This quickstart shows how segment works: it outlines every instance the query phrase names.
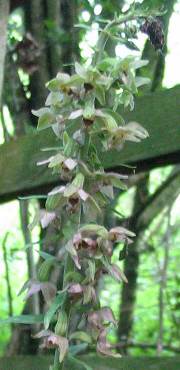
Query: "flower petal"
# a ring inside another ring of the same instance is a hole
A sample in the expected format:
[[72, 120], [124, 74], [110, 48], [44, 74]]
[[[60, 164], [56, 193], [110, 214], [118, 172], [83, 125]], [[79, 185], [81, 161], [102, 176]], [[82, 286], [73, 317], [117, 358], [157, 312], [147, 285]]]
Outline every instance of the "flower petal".
[[105, 329], [103, 329], [100, 333], [98, 338], [97, 345], [97, 351], [102, 354], [106, 356], [109, 356], [119, 358], [121, 357], [121, 355], [117, 353], [115, 353], [111, 351], [111, 347], [110, 343], [107, 342], [107, 334]]
[[77, 165], [77, 161], [74, 160], [70, 158], [69, 158], [65, 160], [64, 163], [66, 167], [70, 170], [73, 170]]
[[55, 188], [50, 192], [49, 191], [48, 195], [54, 195], [59, 193], [63, 193], [65, 189], [65, 186], [59, 186]]
[[46, 228], [56, 217], [56, 213], [54, 212], [48, 212], [45, 210], [41, 210], [40, 213], [40, 220], [42, 228]]
[[78, 294], [83, 293], [83, 289], [82, 285], [78, 284], [80, 283], [75, 283], [71, 285], [70, 285], [68, 289], [68, 292], [72, 294]]
[[79, 118], [81, 115], [82, 117], [83, 111], [84, 110], [80, 109], [72, 112], [71, 113], [68, 118], [69, 120], [73, 120]]
[[82, 200], [85, 201], [88, 199], [89, 195], [89, 194], [82, 189], [79, 189], [78, 192], [79, 195]]

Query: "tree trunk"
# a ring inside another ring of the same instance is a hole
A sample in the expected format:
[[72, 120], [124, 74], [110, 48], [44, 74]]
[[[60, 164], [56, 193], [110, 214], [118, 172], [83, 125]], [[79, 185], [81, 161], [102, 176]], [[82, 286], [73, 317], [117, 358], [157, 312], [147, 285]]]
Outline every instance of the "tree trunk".
[[[31, 96], [29, 109], [38, 109], [43, 105], [48, 92], [45, 86], [45, 84], [58, 70], [64, 63], [71, 63], [73, 59], [73, 53], [77, 52], [79, 46], [75, 45], [76, 40], [73, 33], [73, 25], [75, 14], [75, 0], [73, 2], [67, 1], [60, 2], [60, 1], [40, 0], [33, 0], [26, 3], [24, 7], [26, 24], [26, 31], [30, 32], [35, 40], [37, 41], [41, 52], [41, 54], [38, 60], [38, 70], [30, 76], [30, 88]], [[38, 341], [32, 339], [32, 327], [27, 325], [17, 325], [13, 331], [11, 340], [7, 349], [7, 354], [8, 356], [24, 354], [36, 354], [38, 351]], [[44, 25], [49, 18], [58, 29], [58, 21], [64, 29], [65, 34], [68, 38], [67, 42], [62, 45], [57, 44], [55, 48], [53, 43], [49, 44], [49, 36], [47, 36], [47, 30]], [[42, 232], [41, 235], [44, 240], [42, 247], [43, 250], [54, 255], [56, 252], [56, 247], [58, 242], [57, 231], [50, 225], [46, 233]], [[26, 243], [30, 243], [30, 236], [27, 229], [28, 222], [26, 205], [21, 206], [22, 220], [22, 224], [25, 242]], [[29, 248], [28, 255], [29, 274], [31, 277], [35, 275], [33, 260], [31, 251]], [[57, 268], [52, 272], [51, 281], [55, 282], [59, 281], [59, 288], [61, 283], [61, 269]], [[29, 300], [24, 307], [23, 314], [26, 314], [32, 312], [32, 306]], [[36, 126], [37, 124], [37, 117], [33, 121]], [[43, 311], [43, 305], [40, 301], [41, 311]], [[34, 302], [34, 308], [37, 308], [37, 302]], [[41, 207], [44, 208], [44, 203], [41, 201]], [[57, 14], [58, 10], [61, 13]]]
[[29, 105], [28, 100], [26, 97], [24, 89], [19, 77], [18, 70], [18, 66], [16, 62], [15, 62], [10, 54], [7, 54], [6, 58], [5, 79], [5, 84], [3, 96], [3, 103], [7, 105], [11, 115], [13, 123], [15, 136], [18, 137], [26, 133], [26, 129], [30, 124], [31, 118], [31, 114]]
[[9, 12], [9, 0], [0, 0], [0, 46], [1, 50], [0, 57], [0, 108], [1, 106], [1, 102], [3, 86], [4, 76], [4, 64], [6, 52], [6, 45], [7, 31], [7, 27]]
[[149, 174], [144, 179], [140, 180], [139, 184], [137, 186], [134, 203], [133, 211], [131, 219], [129, 226], [129, 229], [133, 231], [136, 235], [135, 242], [131, 245], [129, 255], [125, 260], [124, 267], [124, 272], [128, 280], [128, 284], [123, 284], [122, 289], [121, 297], [120, 318], [119, 322], [118, 335], [119, 339], [124, 341], [128, 341], [131, 330], [132, 329], [133, 321], [134, 308], [136, 297], [137, 282], [139, 261], [138, 240], [139, 234], [137, 226], [137, 214], [143, 207], [146, 203], [148, 198], [148, 190]]
[[76, 0], [60, 0], [61, 8], [60, 6], [61, 16], [61, 25], [62, 29], [64, 32], [64, 40], [62, 40], [62, 52], [61, 59], [62, 57], [62, 62], [64, 65], [64, 70], [69, 73], [73, 72], [72, 71], [72, 63], [76, 60], [79, 55], [78, 34], [78, 32], [76, 28], [74, 28], [74, 24], [78, 22], [78, 1]]
[[[37, 43], [39, 48], [39, 56], [37, 59], [37, 69], [30, 77], [30, 90], [31, 94], [30, 103], [31, 109], [38, 109], [43, 106], [48, 92], [45, 86], [46, 82], [50, 79], [49, 66], [47, 50], [46, 36], [45, 25], [45, 14], [46, 16], [45, 9], [46, 11], [45, 4], [45, 0], [30, 0], [32, 1], [27, 1], [24, 7], [25, 15], [25, 27], [27, 32], [29, 32]], [[32, 114], [32, 122], [36, 127], [37, 123], [37, 119]]]

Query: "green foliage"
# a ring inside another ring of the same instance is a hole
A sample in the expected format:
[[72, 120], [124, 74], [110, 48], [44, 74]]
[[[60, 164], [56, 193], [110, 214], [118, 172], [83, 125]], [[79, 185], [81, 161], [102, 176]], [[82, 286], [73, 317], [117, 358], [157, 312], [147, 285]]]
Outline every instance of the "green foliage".
[[[127, 230], [113, 230], [108, 231], [101, 225], [94, 224], [97, 217], [113, 197], [113, 188], [126, 189], [125, 183], [115, 174], [105, 174], [95, 149], [97, 136], [105, 151], [111, 148], [122, 150], [125, 140], [138, 142], [148, 136], [147, 132], [137, 123], [125, 123], [123, 119], [117, 112], [119, 104], [126, 108], [134, 109], [134, 94], [137, 94], [138, 87], [150, 81], [135, 76], [136, 69], [147, 64], [147, 61], [140, 61], [132, 57], [118, 60], [107, 56], [101, 44], [98, 52], [101, 56], [100, 61], [89, 67], [76, 63], [74, 76], [61, 73], [47, 84], [50, 93], [46, 101], [46, 106], [35, 113], [39, 118], [38, 129], [40, 130], [52, 127], [61, 146], [61, 150], [45, 161], [54, 172], [60, 174], [62, 180], [66, 180], [69, 184], [54, 189], [49, 193], [46, 205], [47, 209], [46, 224], [56, 221], [60, 222], [60, 216], [62, 216], [61, 225], [64, 236], [60, 256], [51, 260], [51, 256], [40, 253], [45, 260], [42, 264], [37, 278], [44, 283], [49, 280], [49, 270], [55, 262], [64, 266], [64, 289], [56, 295], [44, 317], [25, 316], [15, 317], [6, 321], [16, 323], [21, 321], [27, 324], [44, 321], [46, 331], [50, 324], [56, 335], [49, 333], [45, 338], [55, 342], [58, 336], [68, 336], [70, 342], [75, 339], [91, 344], [93, 340], [99, 339], [100, 332], [96, 335], [79, 330], [68, 334], [68, 322], [67, 317], [74, 317], [68, 305], [74, 303], [75, 312], [82, 306], [82, 311], [98, 313], [98, 322], [100, 318], [99, 296], [94, 303], [94, 286], [96, 272], [105, 270], [117, 280], [127, 281], [121, 270], [113, 265], [112, 250], [112, 245], [121, 239], [127, 242], [129, 236]], [[127, 40], [122, 40], [118, 23], [122, 22], [121, 18], [116, 17], [114, 27], [108, 29], [108, 37], [113, 40], [124, 43], [133, 48], [133, 44], [128, 35]], [[83, 368], [91, 369], [87, 365], [83, 365], [82, 361], [72, 359], [73, 363], [77, 362], [78, 369]], [[91, 254], [83, 257], [83, 246], [90, 249]], [[62, 341], [59, 346], [62, 360], [67, 351], [62, 350]], [[95, 332], [98, 328], [97, 319], [91, 325]], [[113, 4], [106, 2], [103, 7], [113, 9]], [[104, 343], [104, 353], [108, 354], [108, 344]], [[84, 215], [88, 222], [94, 222], [83, 226]], [[69, 255], [74, 263], [69, 270]], [[131, 13], [130, 19], [138, 17], [138, 13]], [[93, 256], [91, 255], [95, 245], [98, 250]], [[46, 24], [50, 30], [52, 25]], [[109, 321], [107, 315], [104, 321]], [[58, 321], [54, 327], [54, 321]], [[103, 322], [100, 329], [103, 330]], [[99, 188], [95, 189], [97, 183]], [[143, 14], [147, 16], [147, 11]]]
[[[50, 296], [54, 299], [48, 311], [45, 315], [45, 329], [35, 336], [44, 339], [45, 345], [56, 347], [55, 361], [51, 369], [62, 368], [59, 364], [63, 362], [68, 353], [69, 344], [75, 339], [90, 343], [97, 342], [97, 351], [105, 355], [120, 357], [117, 353], [110, 350], [110, 346], [107, 340], [107, 328], [116, 324], [112, 311], [107, 307], [101, 308], [99, 298], [96, 293], [95, 288], [98, 274], [105, 272], [118, 281], [127, 281], [126, 277], [120, 268], [112, 262], [113, 247], [117, 242], [131, 243], [134, 233], [122, 227], [116, 227], [108, 230], [102, 225], [97, 223], [98, 218], [114, 196], [113, 188], [125, 188], [121, 180], [123, 176], [112, 173], [106, 174], [97, 153], [91, 154], [94, 150], [98, 139], [105, 151], [111, 149], [122, 150], [125, 141], [132, 141], [137, 143], [149, 136], [147, 131], [136, 122], [125, 123], [122, 117], [116, 112], [120, 104], [131, 109], [134, 107], [134, 94], [137, 94], [138, 87], [149, 82], [145, 78], [136, 77], [135, 70], [147, 64], [147, 61], [140, 61], [132, 57], [117, 60], [106, 56], [104, 49], [107, 39], [111, 37], [119, 42], [118, 29], [125, 22], [141, 17], [145, 17], [147, 12], [138, 12], [134, 7], [128, 14], [117, 16], [113, 21], [108, 23], [102, 31], [97, 44], [97, 50], [89, 67], [75, 62], [75, 73], [71, 75], [59, 72], [56, 77], [46, 84], [50, 91], [45, 107], [33, 113], [38, 117], [38, 129], [42, 130], [51, 126], [61, 145], [61, 149], [55, 155], [37, 164], [46, 164], [55, 171], [60, 173], [61, 179], [67, 181], [66, 185], [57, 186], [48, 195], [46, 203], [46, 218], [40, 222], [47, 226], [55, 220], [62, 219], [60, 224], [63, 235], [63, 245], [59, 251], [60, 257], [56, 260], [64, 266], [64, 275], [63, 290], [54, 298], [56, 287], [48, 282], [49, 269], [55, 260], [45, 259], [39, 271], [39, 282], [30, 281], [24, 285], [28, 290], [27, 297], [41, 290], [46, 301], [50, 304]], [[86, 329], [81, 331], [81, 324], [77, 325], [77, 330], [71, 334], [70, 324], [77, 312], [82, 306], [81, 320]], [[54, 330], [47, 330], [57, 310], [58, 317]], [[76, 303], [72, 309], [72, 302]]]
[[10, 317], [6, 319], [0, 320], [0, 324], [19, 324], [19, 323], [32, 325], [33, 324], [39, 323], [43, 323], [43, 315], [18, 315], [20, 316], [16, 316]]
[[46, 313], [44, 319], [44, 323], [45, 329], [48, 329], [50, 323], [54, 315], [59, 308], [64, 304], [66, 296], [66, 292], [62, 292], [56, 296], [49, 309]]
[[[72, 356], [69, 360], [64, 368], [66, 370], [72, 369], [73, 370], [85, 370], [84, 363], [89, 364], [85, 366], [88, 366], [94, 370], [110, 370], [108, 369], [117, 370], [167, 370], [171, 369], [175, 370], [179, 370], [180, 363], [180, 359], [177, 355], [173, 358], [159, 358], [155, 357], [150, 359], [145, 358], [147, 357], [135, 358], [125, 357], [119, 360], [115, 359], [104, 359], [94, 355], [87, 356], [82, 356], [81, 360], [76, 362]], [[20, 356], [22, 357], [10, 358], [2, 358], [0, 361], [0, 365], [3, 370], [7, 370], [12, 369], [12, 365], [14, 370], [23, 370], [25, 369], [32, 370], [36, 369], [41, 370], [47, 370], [52, 358], [48, 356]]]

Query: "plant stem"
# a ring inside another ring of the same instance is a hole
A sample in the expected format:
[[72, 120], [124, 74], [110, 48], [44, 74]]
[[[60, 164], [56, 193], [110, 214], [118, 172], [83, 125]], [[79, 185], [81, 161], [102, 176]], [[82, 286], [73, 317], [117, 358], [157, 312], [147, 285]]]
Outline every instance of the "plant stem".
[[83, 161], [85, 162], [87, 160], [88, 156], [89, 147], [90, 143], [90, 136], [88, 132], [86, 130], [85, 132], [85, 141], [82, 149], [81, 150], [80, 156]]
[[9, 315], [10, 317], [13, 316], [13, 302], [11, 286], [10, 278], [10, 274], [8, 260], [7, 248], [6, 244], [7, 240], [9, 234], [7, 232], [2, 242], [2, 246], [3, 256], [5, 268], [5, 276], [7, 287], [7, 294], [9, 310]]
[[[93, 67], [94, 66], [100, 62], [102, 58], [102, 55], [109, 37], [110, 37], [110, 35], [109, 30], [114, 26], [118, 26], [126, 22], [134, 20], [138, 18], [145, 18], [149, 16], [149, 13], [146, 11], [138, 12], [134, 10], [130, 10], [127, 14], [117, 17], [119, 18], [114, 19], [107, 24], [101, 32], [97, 43], [97, 50], [94, 54], [92, 62]], [[165, 13], [161, 12], [154, 11], [154, 15], [161, 15]], [[153, 16], [153, 12], [151, 10], [151, 16]]]
[[59, 352], [57, 348], [55, 352], [54, 361], [53, 370], [63, 370], [63, 363], [60, 363], [59, 360]]
[[112, 26], [119, 25], [127, 21], [134, 20], [132, 19], [137, 18], [137, 14], [136, 16], [131, 12], [128, 13], [128, 14], [118, 18], [119, 19], [114, 19], [105, 26], [104, 30], [101, 31], [97, 44], [97, 50], [94, 55], [92, 63], [93, 65], [94, 66], [99, 63], [102, 57], [103, 52], [105, 48], [107, 41], [109, 37], [109, 32], [108, 32], [111, 28]]
[[[63, 277], [63, 289], [66, 287], [67, 283], [66, 277], [70, 271], [71, 272], [74, 268], [74, 264], [69, 254], [67, 254], [65, 261]], [[59, 351], [57, 348], [55, 352], [54, 361], [53, 370], [63, 370], [64, 368], [64, 360], [61, 364], [59, 361]], [[76, 232], [79, 228], [81, 220], [81, 208], [80, 206], [79, 211], [77, 214], [77, 218], [76, 219], [77, 221], [74, 226], [74, 232]], [[69, 299], [67, 298], [65, 305], [65, 309], [68, 317], [70, 321], [71, 309], [71, 304]], [[66, 338], [68, 335], [69, 325], [67, 325], [67, 327]]]

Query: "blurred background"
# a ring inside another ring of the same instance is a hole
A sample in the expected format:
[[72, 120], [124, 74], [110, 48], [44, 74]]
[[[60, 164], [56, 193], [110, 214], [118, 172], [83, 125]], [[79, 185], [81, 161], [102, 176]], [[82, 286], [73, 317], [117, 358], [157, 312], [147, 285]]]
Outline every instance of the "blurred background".
[[[113, 258], [117, 261], [120, 255], [120, 263], [124, 268], [130, 284], [120, 284], [106, 277], [98, 283], [102, 305], [110, 304], [119, 322], [118, 329], [110, 332], [110, 338], [122, 353], [133, 355], [172, 355], [180, 353], [180, 247], [180, 225], [179, 166], [171, 163], [165, 166], [160, 166], [158, 165], [130, 176], [128, 182], [128, 191], [117, 194], [113, 212], [109, 210], [105, 216], [107, 225], [121, 223], [122, 217], [137, 234], [135, 243], [129, 247], [129, 251], [117, 245]], [[36, 118], [31, 114], [31, 110], [43, 106], [47, 93], [45, 83], [60, 70], [71, 72], [73, 61], [77, 60], [89, 64], [92, 58], [99, 31], [104, 24], [104, 20], [113, 18], [115, 13], [126, 12], [133, 2], [129, 0], [28, 0], [10, 1], [10, 12], [8, 16], [8, 34], [2, 98], [0, 128], [0, 143], [5, 144], [18, 139], [21, 135], [30, 134], [36, 130]], [[10, 201], [7, 194], [6, 199], [0, 197], [0, 313], [1, 320], [9, 316], [43, 311], [42, 302], [36, 299], [26, 303], [17, 295], [24, 282], [29, 278], [35, 277], [39, 258], [39, 250], [54, 252], [55, 237], [52, 241], [52, 229], [45, 234], [38, 225], [31, 231], [27, 225], [32, 222], [36, 210], [43, 206], [43, 201], [14, 199]], [[136, 2], [146, 7], [151, 6], [167, 9], [162, 18], [165, 36], [165, 44], [162, 52], [155, 51], [145, 34], [139, 33], [127, 44], [123, 39], [122, 29], [122, 43], [114, 47], [113, 42], [108, 45], [109, 51], [121, 58], [132, 54], [149, 60], [149, 64], [143, 68], [142, 75], [151, 78], [151, 84], [140, 90], [140, 96], [172, 89], [180, 83], [180, 0], [144, 0]], [[35, 354], [39, 351], [37, 342], [32, 339], [33, 328], [23, 325], [7, 324], [0, 327], [0, 355]], [[10, 182], [16, 182], [12, 175]]]

